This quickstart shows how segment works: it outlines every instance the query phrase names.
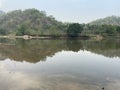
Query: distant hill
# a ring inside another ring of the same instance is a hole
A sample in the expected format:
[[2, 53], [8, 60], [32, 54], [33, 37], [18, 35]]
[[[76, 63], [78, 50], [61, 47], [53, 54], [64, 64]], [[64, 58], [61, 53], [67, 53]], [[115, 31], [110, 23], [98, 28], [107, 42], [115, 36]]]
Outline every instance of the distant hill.
[[1, 10], [0, 9], [0, 14], [5, 14], [5, 12]]
[[94, 25], [115, 25], [120, 26], [120, 17], [116, 16], [111, 16], [101, 19], [96, 20], [89, 23], [89, 24]]
[[6, 13], [4, 11], [0, 10], [0, 16], [4, 15]]
[[21, 10], [17, 10], [6, 13], [5, 13], [2, 11], [0, 11], [0, 34], [3, 35], [26, 35], [24, 34], [31, 35], [56, 35], [63, 34], [65, 29], [64, 25], [63, 23], [56, 20], [55, 19], [53, 16], [47, 16], [45, 12], [44, 11], [40, 11], [36, 9], [28, 9], [23, 11]]

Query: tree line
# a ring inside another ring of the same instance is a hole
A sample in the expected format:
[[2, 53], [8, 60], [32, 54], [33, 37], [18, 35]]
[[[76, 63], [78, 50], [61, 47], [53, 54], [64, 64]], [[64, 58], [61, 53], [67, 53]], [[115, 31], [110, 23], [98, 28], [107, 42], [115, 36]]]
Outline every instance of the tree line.
[[[16, 10], [11, 12], [5, 13], [0, 12], [0, 35], [8, 35], [21, 36], [25, 35], [38, 36], [62, 36], [77, 37], [81, 35], [113, 35], [120, 34], [120, 27], [117, 23], [117, 25], [110, 25], [103, 23], [105, 24], [94, 24], [92, 23], [88, 24], [70, 23], [63, 23], [59, 21], [57, 21], [53, 16], [49, 16], [45, 13], [47, 12], [36, 10], [38, 9], [28, 9], [23, 11], [21, 10]], [[117, 22], [119, 21], [115, 18], [117, 21]]]

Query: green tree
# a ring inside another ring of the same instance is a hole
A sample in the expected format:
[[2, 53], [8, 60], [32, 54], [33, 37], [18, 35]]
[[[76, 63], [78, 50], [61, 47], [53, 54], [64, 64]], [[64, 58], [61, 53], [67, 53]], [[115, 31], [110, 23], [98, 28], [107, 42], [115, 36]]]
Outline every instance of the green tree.
[[0, 35], [7, 35], [8, 34], [6, 30], [2, 29], [0, 29]]
[[116, 29], [115, 26], [107, 25], [106, 28], [106, 33], [109, 34], [115, 34], [116, 33]]
[[22, 36], [26, 34], [27, 27], [25, 25], [21, 25], [20, 28], [19, 28], [17, 33], [15, 34], [18, 36]]
[[70, 24], [68, 27], [67, 31], [67, 35], [70, 37], [78, 37], [78, 35], [82, 32], [83, 28], [82, 25], [81, 25], [77, 23], [72, 23], [74, 24]]
[[120, 33], [120, 26], [117, 26], [116, 29], [117, 32]]

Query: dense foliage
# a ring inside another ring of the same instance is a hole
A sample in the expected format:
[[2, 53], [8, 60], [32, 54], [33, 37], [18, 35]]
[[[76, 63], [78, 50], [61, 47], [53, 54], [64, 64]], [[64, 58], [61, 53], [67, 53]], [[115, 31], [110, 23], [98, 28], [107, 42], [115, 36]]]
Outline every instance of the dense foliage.
[[26, 35], [24, 34], [31, 35], [59, 35], [64, 34], [66, 28], [64, 24], [55, 20], [55, 18], [51, 16], [47, 16], [45, 12], [43, 11], [39, 11], [35, 9], [28, 9], [24, 11], [18, 10], [3, 14], [4, 13], [0, 13], [0, 34], [3, 35]]
[[70, 24], [68, 27], [67, 31], [67, 35], [71, 37], [76, 37], [82, 32], [83, 28], [80, 24], [76, 23], [72, 23], [74, 24]]
[[110, 25], [94, 25], [86, 24], [85, 26], [84, 24], [84, 29], [82, 33], [83, 34], [88, 34], [86, 35], [90, 34], [88, 35], [92, 34], [96, 34], [95, 35], [97, 34], [104, 35], [109, 35], [120, 34], [120, 26]]

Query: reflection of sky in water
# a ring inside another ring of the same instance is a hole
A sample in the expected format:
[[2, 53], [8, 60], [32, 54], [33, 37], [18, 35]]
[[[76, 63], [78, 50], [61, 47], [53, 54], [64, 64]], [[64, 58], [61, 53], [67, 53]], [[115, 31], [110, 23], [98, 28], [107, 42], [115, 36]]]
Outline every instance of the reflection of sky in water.
[[8, 59], [0, 62], [0, 87], [4, 90], [57, 90], [80, 90], [78, 89], [87, 90], [101, 90], [102, 86], [103, 87], [107, 88], [104, 90], [119, 90], [120, 86], [119, 87], [120, 81], [120, 71], [119, 73], [120, 65], [120, 58], [109, 58], [86, 51], [73, 52], [71, 51], [64, 51], [56, 53], [53, 57], [47, 57], [47, 60], [44, 62], [39, 62], [35, 64], [24, 62], [16, 62]]

